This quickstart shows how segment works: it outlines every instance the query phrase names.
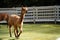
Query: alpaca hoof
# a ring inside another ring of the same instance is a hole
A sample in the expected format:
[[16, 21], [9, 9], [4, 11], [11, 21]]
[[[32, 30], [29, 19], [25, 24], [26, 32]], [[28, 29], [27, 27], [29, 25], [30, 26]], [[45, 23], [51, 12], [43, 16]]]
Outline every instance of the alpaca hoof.
[[18, 39], [20, 37], [16, 36], [14, 36]]
[[11, 35], [10, 37], [12, 37]]
[[12, 37], [11, 35], [10, 37]]
[[19, 37], [16, 37], [16, 39], [19, 39]]

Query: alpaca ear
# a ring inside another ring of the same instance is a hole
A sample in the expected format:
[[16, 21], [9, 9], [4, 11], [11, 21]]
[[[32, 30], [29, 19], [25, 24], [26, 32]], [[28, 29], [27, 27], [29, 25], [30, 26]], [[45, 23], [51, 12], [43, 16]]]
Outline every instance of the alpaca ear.
[[22, 7], [27, 7], [27, 5], [23, 4]]
[[23, 7], [23, 6], [24, 5], [20, 6]]

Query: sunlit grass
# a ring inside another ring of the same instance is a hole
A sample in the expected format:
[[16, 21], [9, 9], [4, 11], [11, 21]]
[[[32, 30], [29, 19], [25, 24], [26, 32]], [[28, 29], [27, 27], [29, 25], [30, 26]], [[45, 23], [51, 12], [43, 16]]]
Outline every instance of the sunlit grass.
[[[24, 24], [23, 27], [23, 32], [19, 38], [18, 40], [56, 40], [56, 38], [60, 37], [60, 25], [58, 24]], [[16, 38], [14, 37], [13, 28], [12, 31], [12, 37], [9, 37], [9, 32], [7, 26], [8, 25], [1, 25], [0, 28], [0, 40], [16, 40]]]

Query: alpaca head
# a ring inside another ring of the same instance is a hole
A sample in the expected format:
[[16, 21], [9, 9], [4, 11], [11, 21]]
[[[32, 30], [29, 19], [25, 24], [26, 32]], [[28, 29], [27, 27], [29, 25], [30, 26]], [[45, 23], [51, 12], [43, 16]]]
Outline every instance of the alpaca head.
[[23, 14], [27, 13], [28, 8], [26, 7], [22, 7], [22, 10], [21, 10]]
[[21, 8], [27, 11], [29, 9], [27, 7], [23, 7]]
[[4, 20], [6, 20], [7, 21], [9, 17], [9, 15], [7, 14], [4, 15]]

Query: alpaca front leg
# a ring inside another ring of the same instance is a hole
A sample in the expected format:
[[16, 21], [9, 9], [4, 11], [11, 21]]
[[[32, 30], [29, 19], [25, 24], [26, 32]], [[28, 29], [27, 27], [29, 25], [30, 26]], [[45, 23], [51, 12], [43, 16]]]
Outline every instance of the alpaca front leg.
[[18, 28], [16, 28], [16, 38], [18, 38]]
[[19, 32], [18, 37], [21, 35], [22, 31], [22, 26], [20, 26], [19, 28], [20, 30], [20, 34]]
[[16, 38], [16, 30], [14, 28], [14, 34]]
[[12, 37], [11, 30], [11, 26], [9, 26], [9, 29], [10, 37]]
[[16, 26], [15, 26], [14, 30], [14, 34], [17, 39], [18, 37], [18, 30]]

